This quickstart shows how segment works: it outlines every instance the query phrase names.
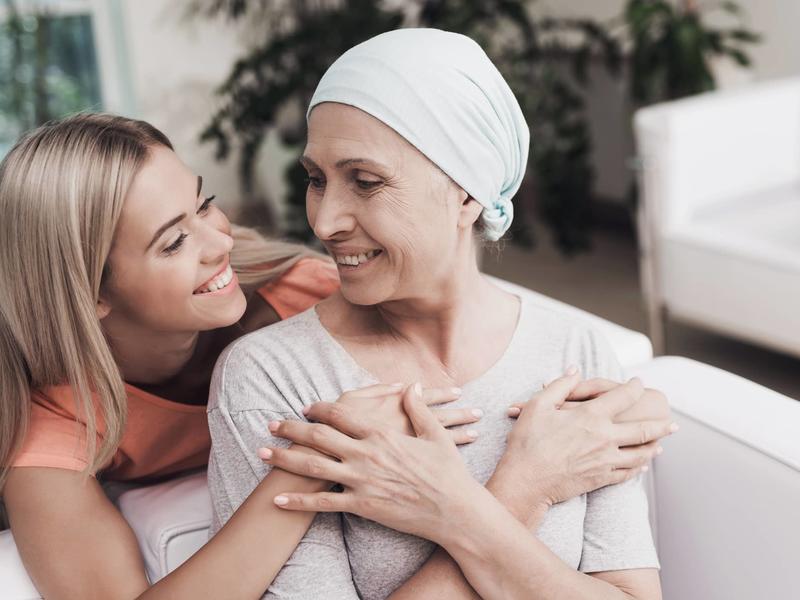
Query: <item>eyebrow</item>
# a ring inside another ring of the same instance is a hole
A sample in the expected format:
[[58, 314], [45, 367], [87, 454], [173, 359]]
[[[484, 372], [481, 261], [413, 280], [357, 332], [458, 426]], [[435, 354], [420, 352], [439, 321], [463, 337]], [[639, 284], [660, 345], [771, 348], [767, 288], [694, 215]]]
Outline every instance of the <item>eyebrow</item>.
[[[349, 158], [343, 159], [335, 163], [335, 168], [342, 168], [357, 165], [371, 166], [383, 170], [388, 170], [387, 166], [373, 160], [365, 158]], [[304, 154], [299, 160], [304, 166], [321, 170], [315, 162]]]
[[[153, 237], [147, 246], [145, 251], [149, 250], [161, 236], [166, 231], [178, 223], [186, 217], [186, 213], [181, 213], [181, 214], [171, 219], [160, 227], [155, 233]], [[199, 196], [202, 189], [202, 176], [197, 176], [197, 196]]]

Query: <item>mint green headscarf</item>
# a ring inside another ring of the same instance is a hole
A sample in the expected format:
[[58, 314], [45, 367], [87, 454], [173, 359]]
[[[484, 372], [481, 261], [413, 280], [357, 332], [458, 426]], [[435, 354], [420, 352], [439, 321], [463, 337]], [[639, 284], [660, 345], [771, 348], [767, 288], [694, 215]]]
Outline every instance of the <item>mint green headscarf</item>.
[[502, 76], [478, 44], [466, 36], [434, 29], [401, 29], [379, 35], [346, 51], [324, 74], [309, 105], [307, 116], [318, 103], [335, 102], [356, 107], [385, 123], [414, 146], [484, 207], [482, 214], [487, 238], [497, 240], [506, 232], [513, 219], [512, 198], [520, 186], [526, 168], [529, 146], [529, 131], [518, 102]]

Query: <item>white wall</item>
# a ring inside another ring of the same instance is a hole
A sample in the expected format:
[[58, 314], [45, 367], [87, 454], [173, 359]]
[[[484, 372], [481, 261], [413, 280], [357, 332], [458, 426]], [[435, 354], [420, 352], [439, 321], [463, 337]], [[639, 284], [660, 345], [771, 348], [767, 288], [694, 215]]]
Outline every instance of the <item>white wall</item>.
[[[220, 163], [214, 159], [214, 143], [199, 143], [199, 134], [220, 102], [213, 92], [224, 80], [236, 59], [244, 53], [245, 43], [252, 36], [244, 25], [226, 23], [221, 19], [210, 21], [204, 18], [187, 19], [184, 11], [189, 2], [164, 2], [160, 0], [119, 0], [121, 8], [134, 100], [128, 103], [129, 111], [160, 128], [169, 136], [181, 158], [204, 179], [204, 190], [209, 193], [216, 193], [221, 205], [231, 211], [238, 207], [240, 194], [235, 155]], [[269, 159], [270, 151], [266, 155], [259, 170], [260, 189], [283, 191], [281, 166]]]
[[[749, 52], [755, 65], [750, 72], [745, 72], [729, 60], [718, 61], [714, 66], [719, 86], [723, 88], [744, 84], [748, 82], [800, 75], [800, 0], [738, 0], [746, 15], [749, 28], [764, 35], [763, 43], [750, 47]], [[628, 124], [630, 117], [625, 99], [627, 91], [624, 83], [611, 79], [599, 68], [595, 68], [589, 90], [589, 115], [595, 149], [593, 157], [597, 178], [595, 188], [598, 195], [610, 200], [622, 200], [632, 179], [632, 173], [625, 163], [636, 153]], [[542, 0], [533, 5], [534, 14], [567, 17], [589, 17], [602, 21], [611, 20], [623, 10], [626, 0]], [[717, 13], [714, 23], [730, 24], [730, 19], [723, 13]], [[700, 0], [699, 5], [719, 4]]]
[[[213, 158], [213, 145], [198, 143], [197, 136], [215, 107], [214, 88], [223, 81], [235, 59], [243, 53], [245, 40], [250, 39], [246, 29], [226, 25], [221, 19], [211, 23], [203, 19], [185, 22], [181, 12], [189, 2], [165, 2], [158, 0], [110, 0], [121, 4], [135, 101], [128, 103], [138, 115], [165, 130], [186, 162], [207, 180], [207, 190], [218, 193], [226, 206], [233, 208], [238, 200], [239, 188], [234, 159], [218, 164]], [[598, 195], [622, 199], [631, 177], [624, 163], [635, 152], [630, 137], [624, 83], [610, 79], [597, 70], [590, 92], [589, 114], [594, 137]], [[800, 0], [740, 0], [748, 13], [751, 28], [765, 34], [764, 43], [750, 50], [756, 64], [751, 78], [759, 80], [800, 74], [800, 36], [796, 33], [800, 18]], [[533, 4], [534, 13], [544, 15], [586, 17], [607, 21], [621, 12], [626, 0], [540, 0]], [[281, 197], [284, 187], [281, 177], [286, 156], [270, 141], [259, 164], [260, 188], [273, 197]], [[736, 71], [725, 80], [740, 81], [742, 77]]]

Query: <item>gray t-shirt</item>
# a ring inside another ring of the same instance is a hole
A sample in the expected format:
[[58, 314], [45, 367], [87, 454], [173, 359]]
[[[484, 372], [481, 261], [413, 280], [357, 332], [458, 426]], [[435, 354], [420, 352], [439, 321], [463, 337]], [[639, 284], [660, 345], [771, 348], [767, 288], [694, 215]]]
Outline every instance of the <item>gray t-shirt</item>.
[[[208, 474], [213, 507], [212, 535], [220, 529], [271, 468], [255, 454], [259, 446], [287, 446], [287, 441], [271, 437], [266, 424], [275, 419], [303, 419], [302, 407], [320, 401], [335, 401], [343, 392], [377, 383], [374, 377], [358, 365], [321, 324], [314, 308], [237, 340], [219, 358], [212, 382], [208, 412], [212, 443]], [[488, 480], [504, 451], [513, 420], [506, 415], [509, 404], [524, 401], [574, 363], [585, 377], [621, 378], [622, 371], [607, 343], [586, 325], [523, 299], [517, 328], [505, 353], [485, 374], [463, 386], [463, 397], [447, 406], [484, 409], [484, 416], [474, 427], [481, 433], [476, 441], [459, 448], [470, 473], [483, 484]], [[434, 544], [351, 514], [330, 513], [317, 515], [308, 532], [265, 595], [269, 598], [379, 599], [387, 597], [422, 566], [434, 549]], [[647, 497], [640, 479], [620, 485], [610, 486], [551, 507], [537, 533], [538, 538], [571, 567], [586, 572], [659, 567], [648, 521]]]

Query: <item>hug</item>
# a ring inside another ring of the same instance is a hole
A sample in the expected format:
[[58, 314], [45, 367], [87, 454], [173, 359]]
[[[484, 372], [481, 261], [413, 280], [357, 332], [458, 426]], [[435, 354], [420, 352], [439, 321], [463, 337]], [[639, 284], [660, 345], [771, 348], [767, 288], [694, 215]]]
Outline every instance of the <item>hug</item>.
[[[661, 598], [658, 570], [642, 477], [662, 438], [675, 431], [664, 396], [624, 376], [607, 342], [591, 328], [501, 289], [478, 271], [481, 248], [502, 238], [513, 221], [513, 198], [524, 178], [531, 142], [527, 125], [512, 91], [481, 48], [466, 36], [430, 29], [404, 29], [380, 35], [345, 52], [324, 74], [307, 109], [308, 137], [301, 161], [308, 174], [307, 217], [325, 254], [232, 225], [202, 189], [202, 179], [179, 159], [165, 135], [147, 123], [110, 115], [75, 115], [32, 131], [17, 143], [0, 165], [0, 380], [2, 493], [19, 552], [37, 588], [46, 598], [476, 598]], [[148, 582], [133, 532], [104, 491], [110, 484], [159, 480], [207, 465], [213, 512], [210, 541], [184, 564], [152, 587]]]

